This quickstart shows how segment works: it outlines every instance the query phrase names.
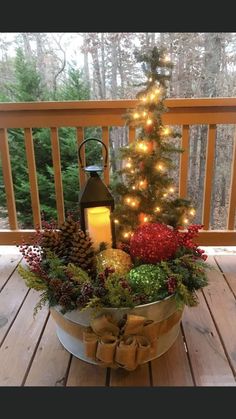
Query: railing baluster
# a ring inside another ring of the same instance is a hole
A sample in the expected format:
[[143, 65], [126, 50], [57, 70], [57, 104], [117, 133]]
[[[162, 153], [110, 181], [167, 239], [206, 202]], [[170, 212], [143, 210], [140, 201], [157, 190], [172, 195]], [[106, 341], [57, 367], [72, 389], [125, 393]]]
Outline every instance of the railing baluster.
[[206, 159], [206, 167], [204, 187], [203, 210], [203, 218], [204, 231], [209, 229], [210, 220], [211, 198], [212, 186], [214, 166], [215, 154], [216, 129], [216, 124], [212, 125], [209, 125], [208, 128], [207, 150]]
[[189, 154], [189, 126], [187, 125], [183, 125], [182, 132], [182, 139], [181, 146], [184, 150], [180, 157], [180, 171], [179, 190], [179, 194], [181, 198], [185, 198], [187, 195], [188, 174]]
[[[80, 163], [78, 159], [79, 176], [80, 190], [82, 189], [85, 183], [86, 179], [86, 175], [83, 169], [80, 168]], [[82, 127], [78, 127], [77, 130], [77, 141], [78, 149], [84, 138], [84, 130]], [[85, 156], [85, 147], [84, 145], [81, 149], [80, 153], [81, 155], [83, 165], [84, 167], [86, 163]]]
[[56, 128], [51, 128], [51, 135], [52, 153], [53, 165], [54, 169], [54, 173], [55, 191], [56, 197], [57, 215], [59, 224], [60, 224], [64, 221], [65, 217], [64, 205], [63, 190], [62, 179], [61, 168], [60, 151], [58, 135], [58, 129]]
[[41, 228], [41, 220], [40, 209], [39, 196], [37, 178], [34, 148], [32, 134], [32, 129], [30, 128], [25, 128], [24, 131], [25, 145], [27, 162], [29, 174], [30, 191], [31, 197], [32, 208], [34, 225], [35, 228]]
[[135, 139], [136, 134], [136, 130], [135, 127], [131, 127], [130, 125], [129, 130], [129, 143], [132, 143]]
[[[108, 152], [108, 157], [107, 166], [104, 171], [104, 181], [106, 185], [109, 185], [110, 177], [109, 169], [110, 167], [109, 147], [109, 131], [108, 127], [102, 127], [102, 140], [105, 145], [106, 145]], [[103, 146], [102, 154], [103, 152], [103, 159], [105, 155], [105, 150]]]
[[9, 223], [12, 230], [18, 229], [16, 210], [14, 193], [12, 175], [11, 166], [9, 152], [8, 138], [6, 129], [0, 129], [0, 147], [2, 163], [2, 168], [5, 188], [7, 204]]
[[227, 228], [230, 230], [234, 230], [235, 219], [236, 201], [236, 131], [235, 129], [234, 142], [234, 148], [232, 164], [231, 184], [230, 191], [229, 209], [228, 216], [228, 221]]

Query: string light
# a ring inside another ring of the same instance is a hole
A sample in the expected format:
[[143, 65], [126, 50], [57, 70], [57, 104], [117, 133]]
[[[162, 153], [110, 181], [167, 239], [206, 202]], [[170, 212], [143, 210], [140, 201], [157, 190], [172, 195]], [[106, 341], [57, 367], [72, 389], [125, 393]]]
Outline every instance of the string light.
[[170, 187], [169, 190], [170, 193], [174, 193], [175, 189], [174, 187]]
[[137, 188], [134, 186], [132, 186], [132, 189], [135, 190]]
[[151, 77], [148, 79], [150, 83], [151, 81], [152, 83], [152, 77]]
[[143, 113], [143, 117], [147, 116], [147, 112], [145, 110]]
[[167, 197], [167, 195], [169, 194], [165, 193], [164, 192], [163, 197]]
[[156, 95], [160, 93], [160, 89], [158, 88], [156, 89], [154, 90], [156, 91], [154, 91]]
[[188, 222], [190, 221], [186, 218], [184, 218], [183, 222], [186, 224], [190, 223]]
[[131, 233], [132, 232], [125, 232], [124, 234], [123, 232], [123, 237], [126, 238], [128, 238]]
[[139, 117], [139, 113], [135, 112], [133, 115], [134, 120], [135, 119], [138, 119]]
[[117, 219], [114, 220], [115, 224], [119, 224], [119, 220]]
[[147, 144], [143, 143], [145, 142], [140, 142], [137, 147], [138, 147], [139, 150], [145, 152], [149, 151], [148, 150], [148, 148]]
[[142, 224], [145, 223], [150, 222], [151, 218], [151, 216], [147, 214], [143, 213], [140, 213], [138, 217], [139, 218], [139, 222]]
[[144, 189], [146, 189], [147, 185], [147, 180], [145, 179], [140, 181], [139, 182], [139, 188]]
[[164, 169], [164, 165], [160, 163], [159, 162], [156, 166], [156, 169], [159, 171], [163, 171]]
[[132, 207], [137, 207], [139, 203], [137, 199], [130, 197], [126, 197], [125, 199], [125, 203]]
[[170, 57], [167, 55], [163, 57], [163, 61], [167, 63], [168, 62], [170, 62]]
[[131, 170], [131, 174], [134, 174], [134, 170]]
[[155, 94], [152, 93], [150, 96], [151, 101], [152, 100], [155, 99]]
[[148, 101], [147, 100], [147, 97], [145, 96], [143, 96], [141, 100], [144, 102]]
[[169, 127], [165, 127], [164, 129], [163, 127], [162, 134], [165, 135], [169, 135], [170, 133], [170, 128]]
[[196, 212], [195, 209], [191, 209], [189, 212], [190, 215], [194, 216]]
[[147, 125], [151, 125], [153, 123], [152, 119], [148, 118], [150, 119], [147, 119], [146, 123]]
[[161, 210], [161, 208], [157, 206], [155, 209], [155, 212], [160, 212]]
[[129, 168], [133, 167], [132, 166], [132, 163], [128, 162], [127, 164], [126, 162], [126, 167]]

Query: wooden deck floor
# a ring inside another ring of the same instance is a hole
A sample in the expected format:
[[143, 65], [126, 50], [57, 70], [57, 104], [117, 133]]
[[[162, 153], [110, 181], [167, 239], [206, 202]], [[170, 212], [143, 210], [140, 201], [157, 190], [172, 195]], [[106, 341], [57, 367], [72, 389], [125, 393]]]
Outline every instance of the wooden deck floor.
[[84, 362], [71, 355], [62, 347], [55, 333], [55, 325], [46, 308], [40, 311], [38, 315], [33, 320], [33, 309], [38, 299], [38, 293], [27, 288], [17, 272], [17, 266], [20, 260], [20, 255], [2, 254], [0, 249], [0, 386], [178, 386], [236, 386], [236, 255], [212, 256], [207, 260], [217, 268], [209, 273], [209, 286], [199, 293], [200, 304], [195, 308], [186, 308], [183, 317], [181, 332], [177, 340], [170, 350], [159, 358], [138, 368], [133, 372], [127, 372], [121, 369], [117, 370], [104, 369]]

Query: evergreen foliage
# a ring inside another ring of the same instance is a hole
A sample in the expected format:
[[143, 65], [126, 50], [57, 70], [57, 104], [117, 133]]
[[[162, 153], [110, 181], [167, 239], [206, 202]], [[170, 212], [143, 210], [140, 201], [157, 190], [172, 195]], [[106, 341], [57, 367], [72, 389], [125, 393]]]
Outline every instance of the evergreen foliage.
[[[82, 72], [75, 67], [71, 66], [68, 72], [68, 76], [58, 88], [56, 92], [56, 98], [52, 91], [47, 90], [43, 83], [34, 58], [26, 58], [21, 48], [18, 48], [14, 64], [14, 81], [5, 85], [4, 95], [0, 95], [0, 100], [8, 102], [16, 102], [52, 100], [88, 100], [91, 96], [87, 85], [83, 80]], [[43, 129], [32, 129], [33, 136], [40, 204], [40, 208], [44, 219], [49, 220], [57, 216], [55, 196], [54, 175], [52, 160], [50, 130], [45, 128]], [[33, 227], [33, 223], [29, 182], [24, 140], [24, 132], [20, 129], [9, 129], [8, 133], [12, 172], [18, 218], [21, 224], [25, 227]], [[63, 127], [59, 129], [60, 148], [65, 209], [65, 211], [78, 210], [79, 184], [76, 129]], [[86, 156], [88, 164], [100, 161], [101, 157], [101, 149], [93, 143], [86, 146]], [[5, 207], [6, 198], [4, 187], [0, 189], [0, 207]], [[84, 135], [97, 136], [101, 133], [96, 129], [87, 128]], [[2, 173], [0, 167], [0, 184], [4, 185]]]

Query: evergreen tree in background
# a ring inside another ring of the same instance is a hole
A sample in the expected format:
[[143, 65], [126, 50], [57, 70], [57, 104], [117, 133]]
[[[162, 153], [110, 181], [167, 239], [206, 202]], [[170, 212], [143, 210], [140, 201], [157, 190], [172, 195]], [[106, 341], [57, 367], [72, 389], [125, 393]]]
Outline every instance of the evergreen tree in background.
[[[25, 227], [33, 227], [30, 190], [24, 140], [24, 133], [22, 129], [9, 129], [8, 133], [12, 172], [17, 211], [20, 223]], [[46, 128], [42, 129], [32, 129], [33, 136], [40, 204], [40, 208], [44, 215], [44, 219], [56, 218], [57, 215], [55, 197], [54, 178], [51, 150], [50, 130]], [[41, 78], [37, 70], [36, 65], [33, 59], [26, 59], [20, 47], [17, 51], [15, 60], [14, 75], [15, 81], [5, 86], [5, 91], [9, 93], [1, 98], [5, 101], [16, 102], [50, 100], [53, 98], [53, 93], [42, 88]], [[62, 177], [64, 192], [65, 211], [72, 210], [76, 210], [78, 206], [79, 186], [77, 149], [76, 132], [75, 128], [66, 128], [59, 128]], [[68, 76], [57, 90], [57, 100], [89, 100], [90, 94], [87, 85], [83, 82], [81, 71], [71, 66], [68, 73]], [[99, 159], [100, 154], [93, 144], [86, 151], [88, 161]], [[5, 206], [5, 191], [3, 187], [0, 190], [0, 208]], [[95, 130], [87, 129], [86, 135], [96, 135]], [[0, 166], [0, 184], [4, 185], [2, 173]]]
[[172, 156], [183, 151], [172, 144], [170, 139], [181, 137], [179, 133], [169, 127], [164, 125], [162, 121], [162, 114], [167, 111], [164, 104], [171, 69], [173, 66], [164, 50], [155, 47], [145, 54], [136, 53], [136, 60], [141, 63], [146, 78], [146, 82], [139, 84], [144, 87], [137, 95], [139, 102], [135, 109], [126, 114], [127, 124], [136, 127], [137, 139], [126, 147], [121, 148], [121, 155], [124, 160], [124, 165], [120, 172], [123, 180], [116, 184], [113, 191], [116, 198], [116, 207], [114, 213], [114, 220], [116, 225], [117, 239], [122, 242], [128, 242], [136, 227], [147, 222], [161, 222], [175, 227], [187, 225], [190, 221], [195, 212], [189, 200], [178, 198], [178, 191], [173, 178], [167, 172], [174, 168]]

